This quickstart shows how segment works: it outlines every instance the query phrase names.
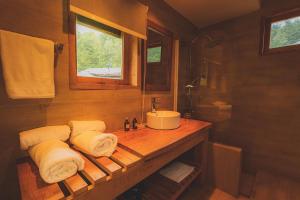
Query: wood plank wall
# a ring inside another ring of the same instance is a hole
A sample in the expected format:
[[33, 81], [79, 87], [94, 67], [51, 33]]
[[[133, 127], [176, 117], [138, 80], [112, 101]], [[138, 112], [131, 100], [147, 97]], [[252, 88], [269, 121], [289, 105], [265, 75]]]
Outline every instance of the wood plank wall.
[[[0, 199], [17, 199], [18, 193], [18, 187], [15, 164], [16, 157], [20, 156], [19, 145], [18, 132], [24, 130], [46, 125], [66, 124], [71, 119], [83, 120], [94, 119], [102, 119], [108, 124], [108, 130], [115, 130], [121, 128], [125, 117], [136, 117], [140, 120], [141, 112], [141, 104], [142, 94], [140, 89], [132, 89], [112, 91], [110, 90], [90, 90], [82, 91], [69, 89], [68, 44], [66, 2], [65, 0], [38, 1], [34, 0], [0, 0], [0, 29], [3, 29], [20, 33], [48, 39], [65, 44], [63, 52], [59, 57], [55, 71], [56, 97], [50, 100], [19, 100], [13, 101], [8, 99], [5, 91], [1, 70], [0, 73], [0, 179]], [[156, 5], [154, 1], [150, 9], [151, 15], [158, 21], [167, 25], [171, 23], [171, 30], [176, 32], [180, 39], [187, 40], [194, 35], [195, 28], [189, 23], [181, 19], [180, 15], [167, 15], [174, 10], [165, 6], [158, 14], [151, 12], [152, 9], [156, 9]], [[151, 93], [151, 95], [161, 97], [161, 107], [173, 108], [173, 96], [169, 93]], [[183, 30], [194, 30], [189, 33], [182, 34], [174, 23], [179, 21], [181, 27], [189, 27]], [[150, 109], [150, 102], [147, 97], [146, 109]]]
[[[249, 172], [255, 172], [260, 168], [296, 178], [300, 178], [300, 109], [300, 56], [299, 51], [263, 56], [259, 55], [260, 20], [262, 15], [268, 15], [274, 12], [300, 6], [299, 0], [263, 0], [262, 5], [262, 10], [230, 21], [225, 22], [203, 29], [203, 33], [208, 33], [218, 38], [218, 33], [225, 38], [219, 47], [203, 50], [204, 43], [208, 40], [199, 40], [193, 48], [194, 74], [198, 75], [203, 64], [200, 60], [205, 57], [222, 63], [218, 66], [213, 63], [209, 64], [209, 78], [207, 86], [198, 88], [195, 92], [194, 109], [198, 118], [215, 122], [211, 140], [243, 148], [243, 169]], [[222, 115], [222, 111], [211, 105], [217, 101], [221, 101], [232, 105], [232, 111], [227, 115]]]

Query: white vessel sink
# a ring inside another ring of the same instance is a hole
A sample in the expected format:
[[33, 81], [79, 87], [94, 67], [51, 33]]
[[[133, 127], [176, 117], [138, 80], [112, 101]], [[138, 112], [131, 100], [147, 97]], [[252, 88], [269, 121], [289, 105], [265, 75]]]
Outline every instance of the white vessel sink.
[[147, 126], [150, 128], [163, 130], [168, 129], [175, 129], [179, 127], [180, 123], [180, 113], [173, 111], [158, 111], [154, 112], [148, 112], [147, 115]]

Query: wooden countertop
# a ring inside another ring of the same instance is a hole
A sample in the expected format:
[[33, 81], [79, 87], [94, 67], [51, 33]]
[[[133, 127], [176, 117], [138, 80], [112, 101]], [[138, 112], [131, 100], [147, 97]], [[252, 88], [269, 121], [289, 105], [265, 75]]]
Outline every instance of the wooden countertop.
[[132, 130], [127, 132], [123, 131], [119, 131], [114, 133], [118, 136], [118, 143], [125, 148], [129, 149], [129, 150], [138, 154], [142, 157], [148, 159], [152, 157], [166, 149], [173, 146], [185, 141], [185, 139], [190, 139], [193, 135], [210, 127], [212, 123], [197, 120], [181, 119], [179, 128], [172, 130], [157, 130], [149, 128], [143, 128], [136, 130]]
[[83, 199], [98, 199], [100, 194], [105, 199], [112, 199], [119, 195], [147, 177], [180, 155], [203, 141], [207, 140], [207, 129], [211, 127], [211, 123], [201, 121], [182, 119], [179, 128], [174, 130], [156, 130], [148, 128], [144, 128], [128, 132], [120, 131], [114, 132], [119, 138], [118, 147], [111, 157], [103, 157], [95, 158], [79, 152], [82, 156], [86, 163], [84, 169], [73, 176], [59, 183], [47, 184], [42, 180], [38, 172], [38, 169], [29, 157], [22, 159], [17, 165], [21, 195], [23, 199], [70, 199], [74, 198]]

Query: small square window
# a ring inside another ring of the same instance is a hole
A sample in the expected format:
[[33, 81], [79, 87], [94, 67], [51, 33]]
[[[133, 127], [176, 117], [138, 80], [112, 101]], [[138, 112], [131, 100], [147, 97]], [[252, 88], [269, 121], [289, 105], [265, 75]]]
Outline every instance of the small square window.
[[271, 49], [276, 48], [291, 46], [296, 45], [300, 45], [300, 16], [296, 17], [295, 17], [280, 21], [271, 23], [271, 27], [270, 46], [269, 46]]
[[147, 63], [157, 63], [161, 62], [162, 47], [160, 46], [156, 46], [158, 47], [151, 47], [147, 49]]
[[263, 18], [262, 34], [261, 39], [261, 55], [286, 51], [291, 50], [300, 50], [300, 9], [294, 9], [289, 11], [281, 12], [269, 17]]

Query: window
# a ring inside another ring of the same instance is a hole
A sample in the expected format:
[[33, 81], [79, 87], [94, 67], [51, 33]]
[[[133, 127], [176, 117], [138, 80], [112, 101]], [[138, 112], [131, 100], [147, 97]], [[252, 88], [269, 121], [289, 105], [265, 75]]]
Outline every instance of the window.
[[271, 35], [270, 46], [269, 46], [271, 49], [289, 46], [298, 45], [300, 44], [300, 15], [299, 17], [295, 17], [277, 22], [272, 23], [271, 26]]
[[80, 16], [71, 15], [70, 24], [71, 33], [70, 38], [70, 86], [74, 89], [111, 89], [118, 88], [121, 86], [128, 86], [129, 80], [127, 54], [129, 43], [126, 34], [120, 31], [102, 24]]
[[262, 54], [265, 54], [285, 51], [290, 50], [300, 49], [300, 9], [289, 11], [288, 12], [280, 13], [271, 17], [265, 18], [263, 21], [263, 25], [262, 48]]
[[161, 58], [162, 48], [161, 46], [156, 46], [158, 47], [151, 47], [147, 49], [147, 63], [159, 63], [161, 62]]
[[84, 77], [106, 78], [117, 79], [122, 79], [122, 65], [123, 67], [122, 58], [122, 54], [123, 50], [122, 43], [122, 33], [115, 33], [111, 32], [104, 27], [100, 28], [91, 26], [78, 18], [77, 17], [76, 26], [76, 32], [77, 54], [77, 76]]

